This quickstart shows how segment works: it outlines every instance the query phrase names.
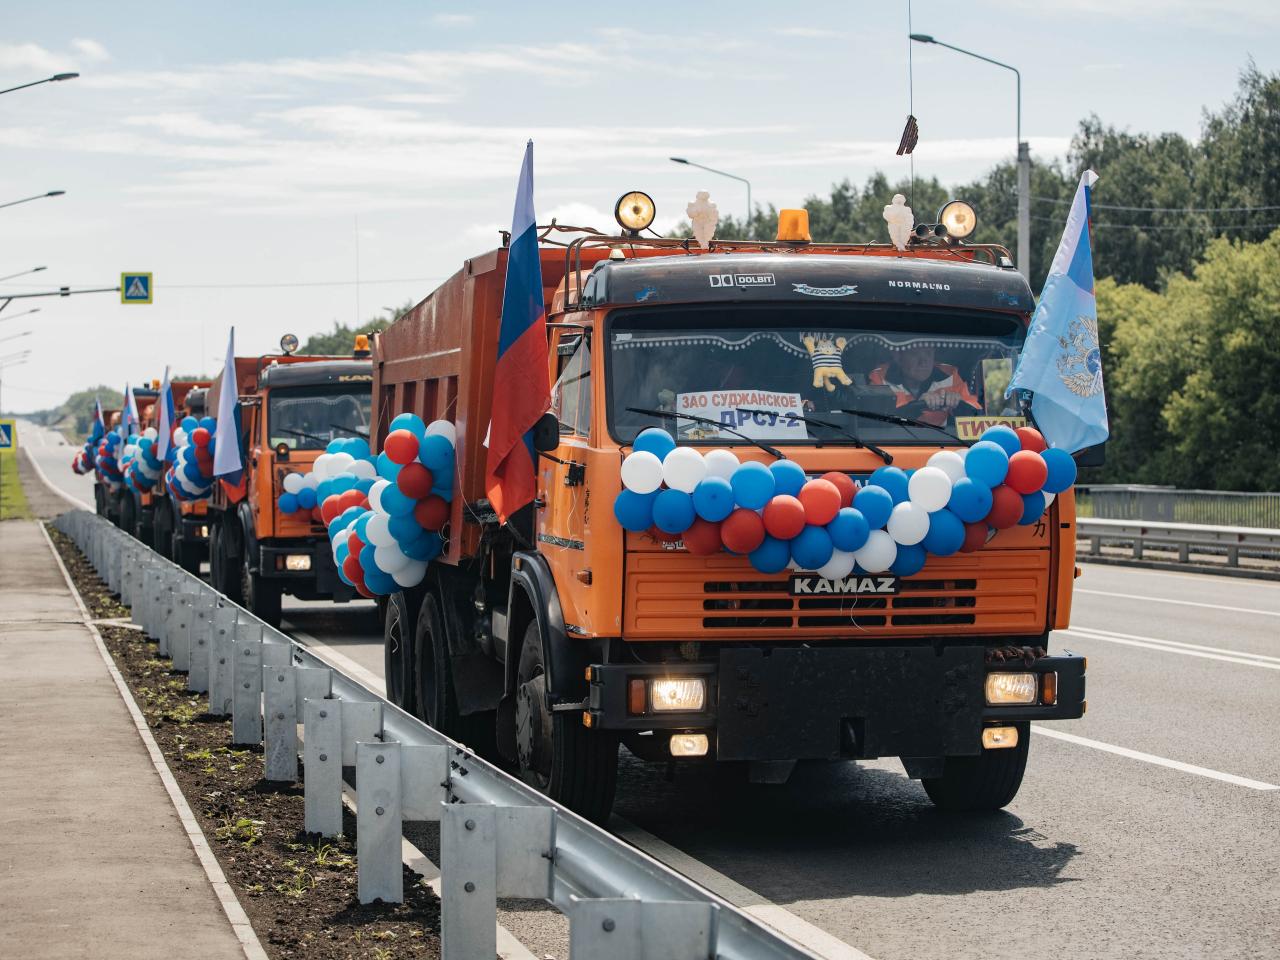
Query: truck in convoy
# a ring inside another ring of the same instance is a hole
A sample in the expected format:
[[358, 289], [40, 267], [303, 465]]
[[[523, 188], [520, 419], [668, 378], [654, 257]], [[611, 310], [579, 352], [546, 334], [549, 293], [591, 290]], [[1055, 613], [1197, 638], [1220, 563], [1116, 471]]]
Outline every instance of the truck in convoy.
[[[109, 515], [119, 527], [133, 536], [150, 543], [149, 508], [144, 511], [139, 495], [126, 484], [122, 483], [116, 491], [107, 493], [113, 502]], [[139, 433], [148, 426], [153, 426], [155, 422], [148, 422], [146, 418], [153, 414], [156, 400], [159, 394], [159, 383], [148, 381], [145, 386], [132, 388], [140, 422], [135, 430]], [[119, 428], [123, 411], [108, 421], [111, 429]], [[123, 444], [119, 449], [123, 453]]]
[[[270, 624], [279, 625], [283, 594], [306, 600], [350, 601], [357, 593], [339, 578], [325, 530], [317, 512], [283, 513], [278, 506], [286, 474], [307, 471], [333, 438], [369, 435], [372, 372], [366, 336], [360, 335], [350, 357], [285, 354], [235, 358], [240, 409], [243, 471], [240, 483], [234, 486], [224, 480], [215, 482], [208, 509], [210, 578], [213, 585]], [[218, 419], [221, 373], [207, 392], [208, 413]]]
[[420, 586], [391, 595], [384, 622], [388, 696], [456, 740], [490, 747], [552, 798], [597, 821], [609, 815], [620, 744], [647, 761], [732, 763], [754, 782], [782, 782], [798, 761], [897, 757], [937, 805], [951, 809], [997, 809], [1014, 798], [1027, 762], [1031, 721], [1080, 718], [1085, 708], [1085, 661], [1069, 652], [1048, 653], [1049, 631], [1068, 626], [1075, 566], [1073, 496], [1063, 492], [1035, 524], [1002, 529], [982, 549], [933, 558], [914, 576], [877, 575], [824, 584], [790, 570], [764, 575], [738, 554], [695, 555], [659, 531], [626, 532], [612, 513], [623, 461], [639, 433], [656, 425], [703, 451], [724, 446], [744, 462], [790, 459], [811, 478], [832, 471], [863, 479], [887, 462], [911, 471], [942, 450], [962, 450], [987, 424], [1025, 424], [1026, 410], [1003, 396], [1034, 308], [1032, 293], [1004, 247], [965, 243], [936, 224], [918, 228], [908, 245], [810, 243], [804, 211], [783, 211], [779, 239], [771, 243], [646, 239], [619, 213], [622, 236], [586, 231], [557, 244], [557, 227], [539, 228], [552, 409], [533, 432], [538, 490], [533, 504], [500, 526], [485, 497], [485, 457], [508, 249], [478, 255], [373, 341], [375, 450], [399, 413], [455, 423], [457, 471], [445, 545]]
[[[151, 525], [152, 543], [156, 550], [191, 573], [199, 575], [201, 564], [208, 556], [208, 509], [206, 500], [180, 500], [161, 484], [143, 497], [150, 498], [152, 509]], [[171, 386], [174, 397], [175, 421], [180, 422], [186, 416], [200, 418], [206, 415], [206, 403], [209, 381], [172, 381]]]
[[[99, 471], [95, 469], [94, 492], [95, 510], [97, 514], [117, 524], [119, 523], [117, 508], [118, 502], [114, 493], [103, 481]], [[121, 410], [103, 408], [102, 412], [104, 428], [109, 431], [115, 429], [119, 426]]]

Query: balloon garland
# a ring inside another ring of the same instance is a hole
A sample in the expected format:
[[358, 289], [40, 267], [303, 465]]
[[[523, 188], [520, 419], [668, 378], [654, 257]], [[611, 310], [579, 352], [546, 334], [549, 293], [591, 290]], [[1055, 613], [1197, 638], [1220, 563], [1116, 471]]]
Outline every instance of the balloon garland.
[[103, 437], [105, 432], [102, 423], [95, 419], [91, 432], [86, 438], [81, 448], [73, 459], [72, 464], [73, 472], [79, 475], [87, 474], [95, 470], [99, 443]]
[[99, 482], [103, 484], [110, 493], [114, 493], [119, 490], [123, 480], [117, 456], [117, 452], [121, 444], [121, 438], [119, 434], [113, 431], [105, 434], [98, 443], [94, 463], [95, 475]]
[[614, 516], [625, 531], [648, 532], [667, 543], [679, 540], [695, 556], [724, 551], [745, 556], [758, 572], [774, 575], [789, 566], [831, 579], [847, 577], [855, 570], [911, 576], [922, 569], [928, 557], [975, 551], [986, 543], [991, 531], [1036, 523], [1058, 494], [1070, 488], [1076, 480], [1076, 463], [1066, 451], [1049, 448], [1034, 427], [991, 426], [970, 448], [935, 452], [923, 468], [909, 471], [886, 465], [873, 472], [864, 487], [839, 471], [810, 478], [798, 464], [783, 459], [766, 466], [755, 461], [741, 462], [730, 450], [716, 449], [704, 455], [692, 447], [678, 447], [668, 431], [654, 427], [639, 433], [621, 466], [623, 489], [614, 501]]
[[180, 501], [207, 500], [213, 491], [213, 457], [215, 448], [216, 418], [212, 417], [197, 418], [189, 415], [183, 418], [173, 432], [172, 443], [166, 458], [171, 464], [165, 475], [165, 487]]
[[155, 427], [146, 429], [141, 436], [131, 434], [124, 449], [120, 464], [125, 484], [138, 493], [150, 491], [161, 478], [166, 469], [164, 463], [156, 457], [154, 449], [158, 433]]

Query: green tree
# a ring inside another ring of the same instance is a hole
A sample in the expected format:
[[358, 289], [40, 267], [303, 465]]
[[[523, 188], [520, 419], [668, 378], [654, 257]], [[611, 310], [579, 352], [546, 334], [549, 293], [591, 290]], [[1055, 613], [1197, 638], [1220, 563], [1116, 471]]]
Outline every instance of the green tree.
[[324, 355], [337, 356], [351, 354], [356, 335], [376, 333], [384, 329], [414, 306], [414, 301], [408, 301], [395, 309], [393, 318], [376, 317], [359, 326], [353, 327], [335, 321], [331, 331], [312, 334], [299, 348], [298, 353], [308, 355]]

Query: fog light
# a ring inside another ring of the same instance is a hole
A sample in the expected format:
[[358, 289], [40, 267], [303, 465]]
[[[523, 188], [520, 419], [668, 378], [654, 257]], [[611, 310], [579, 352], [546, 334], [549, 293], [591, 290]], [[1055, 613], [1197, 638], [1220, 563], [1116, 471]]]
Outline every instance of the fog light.
[[1033, 673], [994, 672], [987, 675], [985, 686], [986, 704], [991, 705], [1025, 705], [1034, 704], [1037, 699], [1037, 676]]
[[703, 709], [706, 691], [705, 682], [702, 678], [683, 678], [654, 680], [650, 682], [650, 699], [652, 710], [656, 712], [677, 712], [698, 711]]
[[706, 755], [709, 748], [709, 742], [707, 734], [674, 734], [670, 741], [670, 752], [673, 757], [697, 757]]
[[302, 555], [287, 555], [285, 559], [285, 568], [289, 571], [309, 571], [311, 568], [311, 559], [310, 555], [304, 554]]
[[988, 727], [983, 729], [982, 738], [983, 747], [990, 750], [1012, 748], [1018, 745], [1018, 732], [1016, 727], [1006, 726], [1004, 727]]
[[202, 538], [208, 538], [209, 529], [207, 525], [202, 525], [199, 529], [199, 536]]

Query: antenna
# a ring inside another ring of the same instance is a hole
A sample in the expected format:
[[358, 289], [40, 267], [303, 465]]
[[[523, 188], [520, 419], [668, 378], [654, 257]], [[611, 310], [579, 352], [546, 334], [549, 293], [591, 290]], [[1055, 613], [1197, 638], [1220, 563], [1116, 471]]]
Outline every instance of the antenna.
[[[910, 36], [913, 32], [912, 13], [912, 0], [907, 0], [908, 20], [908, 78], [909, 100], [909, 116], [914, 116], [913, 79], [913, 49], [914, 43]], [[910, 165], [910, 174], [908, 200], [908, 206], [914, 206], [913, 196], [914, 186], [914, 150], [908, 154]]]

